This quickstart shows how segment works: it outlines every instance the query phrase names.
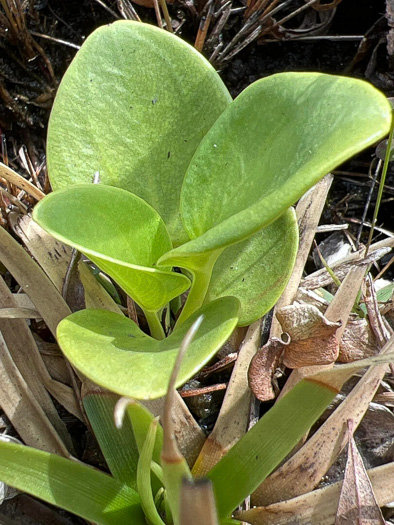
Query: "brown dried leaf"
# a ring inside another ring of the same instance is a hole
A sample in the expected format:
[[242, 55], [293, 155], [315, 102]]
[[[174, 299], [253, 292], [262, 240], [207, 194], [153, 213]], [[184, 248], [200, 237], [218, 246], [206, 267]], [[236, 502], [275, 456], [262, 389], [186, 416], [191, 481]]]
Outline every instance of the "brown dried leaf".
[[339, 501], [335, 525], [347, 525], [350, 523], [362, 525], [385, 525], [385, 521], [376, 500], [373, 490], [372, 485], [365, 468], [361, 457], [357, 449], [353, 436], [353, 431], [354, 425], [352, 420], [348, 420], [349, 444], [348, 456], [343, 484]]
[[23, 216], [14, 214], [10, 217], [12, 226], [15, 232], [21, 239], [29, 252], [52, 281], [58, 291], [62, 294], [71, 310], [74, 311], [85, 308], [83, 297], [83, 289], [72, 262], [73, 260], [73, 250], [55, 239], [44, 230], [27, 215]]
[[337, 359], [339, 351], [339, 347], [336, 336], [336, 332], [342, 324], [328, 321], [324, 315], [313, 305], [301, 304], [295, 304], [281, 309], [276, 314], [284, 332], [288, 334], [290, 338], [290, 342], [285, 349], [283, 363], [290, 368], [300, 368], [305, 366], [324, 365], [331, 364]]
[[[282, 501], [263, 507], [254, 507], [249, 510], [235, 512], [235, 519], [243, 519], [251, 525], [332, 525], [335, 519], [342, 482], [337, 482], [320, 489], [308, 492], [304, 495]], [[376, 498], [381, 507], [392, 502], [394, 481], [394, 463], [389, 463], [382, 466], [368, 470], [368, 475], [371, 480]], [[354, 525], [354, 521], [348, 521], [346, 525]]]
[[351, 362], [369, 357], [378, 353], [379, 349], [376, 338], [367, 320], [365, 319], [358, 318], [356, 319], [349, 319], [345, 329], [340, 343], [338, 361], [344, 363]]
[[[0, 319], [0, 328], [16, 366], [32, 392], [36, 400], [40, 405], [51, 422], [65, 441], [70, 440], [66, 428], [60, 419], [51, 399], [46, 390], [46, 389], [71, 413], [81, 418], [82, 416], [74, 396], [74, 392], [68, 387], [63, 384], [53, 380], [49, 375], [47, 370], [44, 365], [31, 331], [25, 321], [21, 319]], [[0, 307], [15, 307], [13, 296], [9, 290], [3, 279], [0, 278]]]
[[[299, 247], [296, 260], [292, 274], [286, 287], [275, 307], [275, 311], [294, 302], [295, 298], [311, 248], [315, 233], [317, 227], [333, 180], [333, 174], [328, 174], [301, 198], [296, 207], [296, 212], [299, 230]], [[278, 322], [274, 315], [271, 326], [270, 337], [280, 337], [281, 331]]]
[[249, 365], [252, 357], [255, 355], [261, 343], [261, 323], [260, 320], [249, 326], [245, 339], [241, 346], [235, 366], [230, 379], [222, 406], [213, 430], [205, 442], [193, 468], [193, 474], [198, 477], [203, 476], [220, 460], [243, 435], [246, 432], [249, 420], [249, 412], [251, 400], [251, 392], [248, 386], [247, 378]]
[[271, 338], [269, 342], [260, 349], [252, 359], [249, 367], [248, 376], [249, 386], [256, 398], [262, 401], [268, 401], [273, 399], [276, 397], [272, 383], [272, 378], [276, 368], [278, 367], [281, 355], [286, 344], [281, 340], [277, 338]]
[[0, 227], [0, 260], [13, 276], [25, 292], [30, 298], [35, 307], [41, 314], [43, 319], [54, 336], [56, 338], [56, 328], [60, 321], [71, 313], [70, 309], [52, 282], [41, 269], [26, 252], [20, 244], [4, 229]]
[[329, 3], [325, 3], [321, 4], [320, 0], [318, 0], [318, 2], [311, 5], [312, 9], [313, 9], [320, 12], [332, 10], [336, 8], [342, 1], [343, 0], [333, 0], [333, 1]]
[[64, 277], [70, 262], [72, 250], [55, 239], [46, 232], [28, 216], [12, 215], [11, 222], [14, 231], [20, 238], [27, 248], [30, 253], [49, 277], [56, 287], [58, 291], [62, 291]]
[[[174, 404], [172, 410], [172, 417], [175, 428], [175, 434], [176, 440], [182, 454], [190, 467], [194, 464], [199, 453], [205, 441], [205, 435], [203, 431], [191, 414], [187, 406], [178, 392], [175, 392]], [[142, 402], [154, 415], [162, 417], [164, 406], [164, 397], [156, 399]]]

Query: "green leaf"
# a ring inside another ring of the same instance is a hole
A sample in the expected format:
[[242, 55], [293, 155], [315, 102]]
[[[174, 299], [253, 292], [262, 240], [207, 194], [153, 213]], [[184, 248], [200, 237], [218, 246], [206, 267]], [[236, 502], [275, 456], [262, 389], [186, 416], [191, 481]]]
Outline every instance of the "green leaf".
[[176, 245], [187, 240], [179, 215], [179, 197], [181, 185], [188, 165], [200, 141], [232, 99], [216, 71], [201, 54], [176, 36], [150, 25], [129, 21], [120, 21], [100, 28], [88, 37], [68, 69], [60, 85], [51, 114], [48, 133], [48, 168], [52, 186], [54, 190], [81, 182], [91, 182], [97, 170], [102, 183], [126, 189], [138, 195], [154, 207], [163, 218]]
[[0, 480], [9, 485], [39, 498], [47, 502], [67, 510], [89, 521], [104, 525], [142, 525], [146, 524], [140, 505], [140, 499], [137, 493], [128, 486], [93, 468], [55, 455], [20, 445], [10, 443], [0, 442]]
[[66, 188], [48, 195], [35, 207], [33, 217], [36, 222], [60, 241], [70, 245], [84, 253], [96, 264], [107, 273], [147, 312], [156, 312], [172, 299], [185, 291], [191, 283], [186, 277], [167, 268], [158, 269], [154, 267], [158, 258], [171, 248], [171, 242], [164, 223], [156, 211], [142, 199], [125, 190], [108, 186], [92, 184], [82, 184], [71, 188]]
[[[325, 174], [361, 150], [375, 142], [390, 130], [391, 108], [384, 95], [365, 82], [353, 79], [314, 73], [283, 73], [261, 79], [245, 89], [217, 120], [200, 144], [189, 166], [181, 191], [181, 214], [187, 232], [192, 240], [181, 247], [181, 255], [203, 253], [223, 247], [244, 239], [275, 220]], [[175, 248], [162, 262], [179, 252]]]
[[98, 443], [113, 477], [137, 490], [137, 483], [136, 481], [139, 452], [129, 417], [125, 417], [121, 428], [116, 428], [114, 421], [114, 408], [119, 398], [118, 396], [109, 392], [96, 392], [93, 390], [83, 395], [83, 404], [88, 418]]
[[[170, 375], [181, 343], [188, 329], [196, 318], [192, 317], [166, 339], [158, 341], [144, 334], [134, 322], [124, 316], [101, 310], [84, 310], [73, 313], [58, 324], [57, 334], [59, 343], [66, 356], [76, 368], [94, 382], [118, 394], [139, 399], [150, 399], [163, 396], [166, 392]], [[225, 297], [217, 300], [203, 307], [196, 316], [204, 314], [204, 319], [197, 335], [190, 346], [183, 361], [176, 387], [181, 385], [196, 373], [210, 359], [229, 337], [238, 322], [239, 301], [232, 297]]]
[[225, 249], [215, 264], [205, 301], [208, 302], [220, 297], [229, 295], [237, 297], [241, 303], [241, 309], [239, 321], [239, 326], [247, 326], [259, 318], [272, 308], [279, 298], [291, 275], [298, 247], [298, 228], [294, 210], [290, 209], [272, 224], [245, 240]]
[[[379, 289], [376, 293], [376, 298], [379, 304], [380, 303], [384, 303], [389, 301], [392, 300], [394, 292], [394, 283], [391, 283]], [[364, 303], [359, 305], [361, 310], [366, 314], [367, 313], [367, 309], [365, 304]]]

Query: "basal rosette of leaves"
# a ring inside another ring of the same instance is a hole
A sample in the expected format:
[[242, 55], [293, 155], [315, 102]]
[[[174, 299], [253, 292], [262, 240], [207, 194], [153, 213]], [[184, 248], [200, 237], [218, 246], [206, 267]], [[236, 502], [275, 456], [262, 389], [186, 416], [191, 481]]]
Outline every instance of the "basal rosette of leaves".
[[[298, 245], [296, 218], [291, 206], [327, 172], [388, 133], [392, 109], [384, 96], [369, 84], [355, 79], [312, 73], [284, 73], [256, 81], [233, 101], [217, 73], [201, 55], [179, 38], [160, 29], [140, 23], [123, 21], [96, 30], [81, 47], [60, 85], [50, 119], [48, 139], [48, 172], [55, 192], [36, 205], [33, 218], [53, 236], [83, 252], [125, 290], [144, 311], [152, 336], [145, 335], [128, 319], [107, 312], [79, 311], [60, 323], [58, 331], [60, 345], [71, 362], [89, 378], [112, 391], [137, 398], [161, 397], [174, 362], [176, 347], [197, 315], [205, 314], [198, 337], [181, 370], [182, 383], [192, 376], [223, 344], [237, 325], [248, 325], [269, 310], [279, 298], [291, 274]], [[161, 323], [164, 308], [190, 286], [189, 295], [169, 338]], [[150, 375], [160, 360], [160, 381], [118, 381], [119, 373], [135, 366], [137, 375]], [[100, 176], [100, 185], [91, 184], [96, 171]]]

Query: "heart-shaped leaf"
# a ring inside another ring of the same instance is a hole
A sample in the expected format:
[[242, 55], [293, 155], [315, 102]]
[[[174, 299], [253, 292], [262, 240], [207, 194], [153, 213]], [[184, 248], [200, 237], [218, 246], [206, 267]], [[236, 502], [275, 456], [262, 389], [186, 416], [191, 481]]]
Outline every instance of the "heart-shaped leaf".
[[94, 382], [118, 394], [139, 399], [149, 399], [163, 396], [166, 392], [171, 372], [181, 343], [187, 331], [199, 315], [204, 315], [203, 321], [183, 360], [176, 387], [180, 386], [196, 373], [215, 353], [224, 343], [231, 334], [238, 321], [239, 301], [233, 297], [224, 297], [210, 303], [189, 319], [164, 340], [158, 341], [144, 334], [133, 321], [121, 315], [101, 310], [83, 310], [72, 314], [60, 322], [57, 331], [58, 341], [65, 355], [75, 367]]
[[290, 209], [272, 224], [243, 241], [225, 249], [220, 256], [215, 264], [205, 301], [210, 301], [220, 297], [231, 295], [237, 297], [241, 303], [241, 309], [239, 321], [239, 326], [247, 326], [262, 316], [276, 303], [288, 281], [292, 271], [298, 247], [298, 228], [294, 210]]
[[175, 245], [187, 240], [179, 215], [179, 197], [181, 185], [188, 165], [200, 141], [232, 99], [219, 76], [204, 57], [178, 37], [153, 26], [130, 21], [121, 21], [101, 27], [89, 36], [68, 69], [59, 88], [51, 114], [48, 135], [48, 170], [54, 190], [81, 182], [92, 182], [95, 172], [99, 171], [102, 183], [127, 189], [143, 198], [157, 210], [165, 222]]
[[171, 248], [171, 242], [164, 223], [156, 211], [142, 199], [125, 190], [109, 186], [90, 184], [81, 184], [74, 187], [62, 189], [47, 196], [35, 207], [33, 217], [37, 223], [59, 240], [80, 250], [116, 281], [145, 311], [156, 312], [175, 297], [184, 292], [191, 283], [186, 277], [167, 268], [158, 269], [154, 267], [158, 258]]
[[282, 73], [259, 80], [245, 89], [217, 120], [200, 144], [187, 171], [181, 191], [181, 212], [183, 221], [191, 241], [167, 255], [162, 261], [171, 260], [179, 256], [205, 253], [244, 239], [276, 219], [325, 174], [350, 157], [387, 134], [391, 119], [391, 107], [384, 95], [367, 83], [356, 79], [313, 73]]

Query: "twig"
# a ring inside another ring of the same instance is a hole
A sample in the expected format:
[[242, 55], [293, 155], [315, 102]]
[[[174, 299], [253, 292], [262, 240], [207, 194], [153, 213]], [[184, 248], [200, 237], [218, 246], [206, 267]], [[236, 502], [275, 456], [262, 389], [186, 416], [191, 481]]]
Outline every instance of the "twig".
[[374, 279], [374, 281], [378, 280], [388, 269], [394, 262], [394, 255], [389, 261], [377, 275]]
[[101, 0], [94, 0], [100, 5], [116, 19], [120, 19], [120, 18], [117, 13], [116, 13], [110, 8]]
[[364, 297], [365, 304], [368, 314], [368, 316], [372, 331], [374, 332], [380, 348], [382, 348], [390, 338], [391, 335], [390, 332], [385, 325], [379, 309], [379, 307], [375, 291], [372, 278], [370, 274], [368, 274], [365, 280]]
[[73, 43], [47, 35], [33, 31], [29, 31], [30, 34], [37, 37], [41, 38], [63, 45], [79, 50], [81, 46], [79, 46]]
[[276, 22], [270, 27], [270, 31], [275, 28], [283, 24], [295, 16], [307, 9], [311, 6], [319, 1], [320, 0], [310, 0], [309, 2], [294, 11], [280, 20]]
[[[357, 248], [359, 247], [360, 240], [365, 221], [371, 201], [378, 175], [382, 165], [382, 160], [379, 159], [371, 182], [371, 186], [368, 195], [363, 214], [361, 219], [361, 223], [358, 232], [356, 240]], [[372, 170], [372, 166], [371, 164], [371, 168]]]
[[329, 224], [327, 225], [319, 225], [316, 229], [316, 233], [324, 233], [334, 231], [338, 231], [347, 230], [348, 228], [348, 224], [341, 224], [337, 225], [333, 224]]
[[369, 236], [366, 248], [365, 255], [367, 255], [373, 238], [374, 228], [376, 223], [384, 188], [385, 181], [388, 169], [388, 165], [390, 161], [390, 151], [393, 139], [394, 131], [394, 121], [392, 121], [389, 135], [387, 149], [384, 162], [379, 188], [377, 199], [375, 207], [372, 221], [372, 225]]
[[155, 12], [156, 17], [159, 28], [163, 29], [163, 23], [162, 21], [160, 9], [158, 0], [153, 0]]
[[330, 41], [337, 42], [335, 41], [344, 42], [348, 42], [359, 41], [363, 39], [365, 35], [316, 35], [314, 36], [295, 36], [288, 38], [280, 39], [265, 39], [264, 42], [267, 43], [283, 42], [284, 41], [288, 42], [297, 41]]
[[171, 19], [168, 10], [166, 0], [159, 0], [160, 5], [166, 22], [166, 28], [169, 32], [173, 33], [175, 31], [173, 31]]
[[201, 18], [199, 27], [195, 41], [194, 47], [201, 52], [203, 48], [206, 38], [211, 21], [213, 15], [214, 7], [214, 0], [209, 0], [209, 5], [208, 12], [206, 16]]
[[133, 6], [132, 3], [126, 0], [117, 0], [117, 6], [119, 11], [124, 19], [129, 19], [141, 22], [141, 20]]

